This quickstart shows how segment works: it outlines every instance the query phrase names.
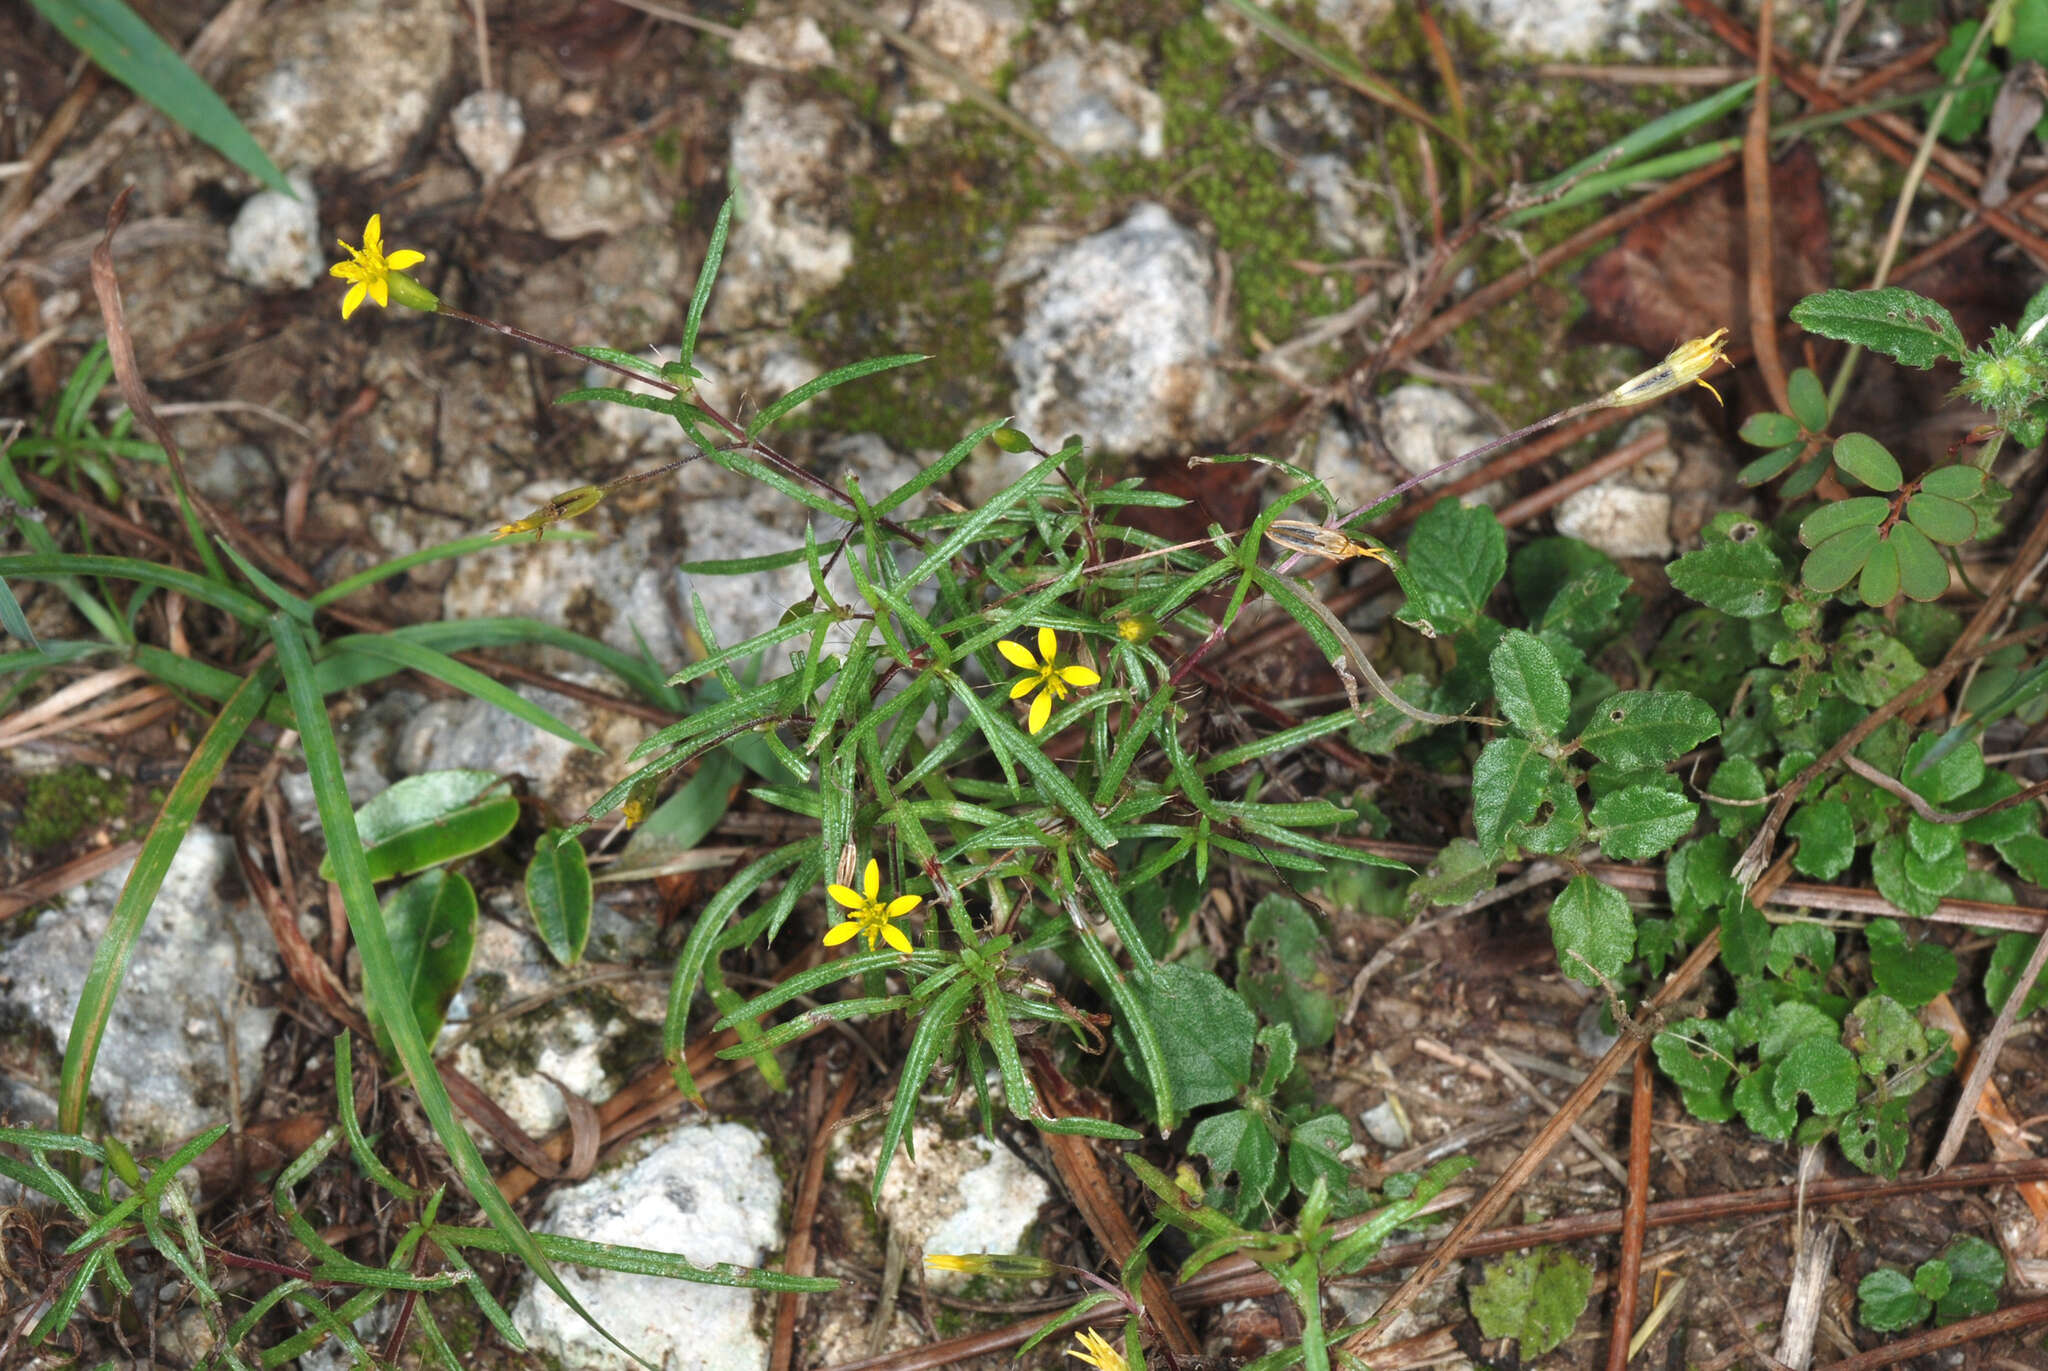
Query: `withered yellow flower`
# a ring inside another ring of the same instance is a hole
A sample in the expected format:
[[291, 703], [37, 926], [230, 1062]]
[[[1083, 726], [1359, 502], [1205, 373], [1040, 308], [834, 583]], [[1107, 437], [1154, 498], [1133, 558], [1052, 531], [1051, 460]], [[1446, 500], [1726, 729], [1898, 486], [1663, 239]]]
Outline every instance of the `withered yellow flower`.
[[1599, 402], [1599, 407], [1618, 407], [1634, 405], [1661, 398], [1696, 383], [1707, 389], [1721, 403], [1718, 391], [1703, 379], [1704, 373], [1725, 358], [1728, 331], [1724, 326], [1705, 337], [1692, 339], [1680, 344], [1659, 364], [1621, 384]]

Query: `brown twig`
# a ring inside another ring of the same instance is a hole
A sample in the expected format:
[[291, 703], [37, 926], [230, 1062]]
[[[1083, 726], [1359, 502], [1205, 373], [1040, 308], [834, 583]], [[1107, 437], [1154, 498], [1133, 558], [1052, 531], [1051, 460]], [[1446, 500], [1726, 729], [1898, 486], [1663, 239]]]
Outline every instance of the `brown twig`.
[[1607, 1371], [1625, 1371], [1636, 1318], [1639, 1277], [1647, 1225], [1650, 1182], [1649, 1173], [1654, 1099], [1649, 1047], [1644, 1043], [1637, 1048], [1634, 1060], [1627, 1203], [1624, 1211], [1620, 1257], [1615, 1278], [1613, 1310]]
[[1756, 62], [1756, 80], [1742, 152], [1747, 256], [1747, 298], [1754, 358], [1776, 409], [1790, 411], [1786, 374], [1778, 348], [1774, 274], [1775, 227], [1770, 180], [1770, 108], [1775, 0], [1762, 0]]
[[[850, 1105], [861, 1076], [860, 1064], [855, 1060], [847, 1065], [839, 1084], [814, 1127], [791, 1221], [791, 1235], [782, 1269], [788, 1275], [807, 1276], [814, 1272], [816, 1255], [812, 1233], [832, 1138]], [[794, 1291], [779, 1294], [767, 1371], [789, 1371], [794, 1348], [794, 1333], [804, 1296]], [[817, 1069], [823, 1072], [825, 1057], [821, 1052], [817, 1059]]]
[[1907, 1337], [1873, 1350], [1826, 1364], [1817, 1371], [1878, 1371], [1913, 1358], [2048, 1321], [2048, 1298], [2031, 1301]]
[[1989, 1032], [1978, 1046], [1974, 1060], [1961, 1088], [1956, 1107], [1930, 1167], [1932, 1171], [1939, 1172], [1952, 1162], [1963, 1143], [1967, 1130], [2003, 1045], [2013, 1028], [2019, 1012], [2048, 960], [2048, 936], [2036, 939], [2030, 956], [2012, 987]]

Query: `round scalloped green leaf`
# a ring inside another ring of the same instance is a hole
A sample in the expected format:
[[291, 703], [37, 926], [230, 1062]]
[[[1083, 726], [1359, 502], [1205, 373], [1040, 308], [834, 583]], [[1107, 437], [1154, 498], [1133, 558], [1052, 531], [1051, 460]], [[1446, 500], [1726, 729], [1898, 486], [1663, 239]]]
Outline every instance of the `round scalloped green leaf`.
[[1941, 553], [1914, 524], [1894, 525], [1889, 541], [1897, 556], [1900, 586], [1908, 597], [1917, 601], [1934, 601], [1946, 592], [1950, 584], [1949, 568]]
[[1886, 605], [1898, 594], [1900, 577], [1897, 553], [1891, 542], [1886, 539], [1873, 549], [1863, 568], [1858, 584], [1859, 595], [1865, 604], [1874, 608]]
[[1919, 484], [1922, 491], [1956, 500], [1967, 500], [1982, 492], [1984, 485], [1984, 473], [1974, 465], [1960, 464], [1937, 468], [1923, 476]]
[[1825, 504], [1805, 516], [1800, 527], [1800, 542], [1811, 548], [1848, 529], [1881, 523], [1891, 511], [1891, 501], [1879, 496], [1863, 496], [1850, 498]]
[[1828, 417], [1828, 406], [1824, 387], [1814, 372], [1806, 368], [1799, 368], [1793, 372], [1788, 381], [1789, 403], [1793, 415], [1807, 431], [1818, 433], [1826, 429]]
[[1904, 479], [1897, 461], [1881, 443], [1865, 434], [1851, 433], [1837, 440], [1832, 450], [1836, 465], [1845, 473], [1869, 488], [1883, 492], [1896, 491]]
[[1976, 534], [1976, 518], [1966, 505], [1942, 495], [1922, 491], [1909, 498], [1906, 510], [1908, 520], [1932, 541], [1953, 545], [1969, 541]]
[[1789, 468], [1807, 448], [1802, 441], [1794, 441], [1767, 453], [1742, 467], [1737, 477], [1744, 485], [1757, 485], [1774, 478]]
[[1801, 438], [1800, 422], [1790, 415], [1773, 412], [1763, 412], [1751, 415], [1741, 426], [1738, 436], [1745, 442], [1757, 447], [1772, 447], [1793, 442]]
[[1866, 525], [1841, 532], [1821, 543], [1809, 553], [1803, 564], [1801, 574], [1803, 582], [1812, 589], [1825, 592], [1837, 591], [1854, 579], [1882, 540], [1876, 526]]

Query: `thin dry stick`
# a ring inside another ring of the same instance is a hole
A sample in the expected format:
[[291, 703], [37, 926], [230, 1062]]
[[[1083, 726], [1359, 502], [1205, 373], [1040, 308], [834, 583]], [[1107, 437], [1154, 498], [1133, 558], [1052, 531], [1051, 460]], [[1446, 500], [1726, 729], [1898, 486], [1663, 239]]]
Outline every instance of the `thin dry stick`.
[[1624, 1371], [1629, 1359], [1636, 1312], [1643, 1245], [1647, 1231], [1649, 1175], [1654, 1097], [1648, 1045], [1644, 1044], [1637, 1048], [1634, 1061], [1629, 1163], [1627, 1177], [1628, 1198], [1624, 1214], [1621, 1251], [1614, 1287], [1614, 1302], [1607, 1371]]
[[1877, 1371], [1919, 1356], [2048, 1321], [2048, 1299], [2037, 1299], [1988, 1314], [1917, 1334], [1865, 1353], [1826, 1364], [1818, 1371]]
[[[1645, 1008], [1646, 1024], [1630, 1025], [1537, 1136], [1428, 1257], [1382, 1305], [1374, 1325], [1353, 1335], [1341, 1346], [1354, 1356], [1364, 1356], [1400, 1313], [1447, 1271], [1460, 1246], [1494, 1220], [1566, 1135], [1569, 1125], [1583, 1114], [1604, 1087], [1642, 1046], [1658, 1017], [1686, 994], [1719, 954], [1719, 930], [1710, 931]], [[1783, 879], [1789, 867], [1789, 854], [1755, 884], [1757, 889], [1767, 890]]]
[[[1570, 1135], [1579, 1146], [1628, 1193], [1631, 1183], [1631, 1173], [1583, 1125], [1574, 1122], [1569, 1129]], [[1555, 1105], [1547, 1093], [1490, 1045], [1480, 1050], [1488, 1065], [1542, 1108], [1554, 1109]]]
[[2003, 1044], [2013, 1029], [2018, 1013], [2048, 960], [2048, 937], [2040, 937], [1990, 1030], [1978, 1046], [1974, 1060], [1960, 1092], [1956, 1107], [1929, 1170], [1936, 1172], [1943, 1170], [1953, 1161], [1961, 1146]]
[[1770, 108], [1775, 0], [1763, 0], [1760, 14], [1755, 86], [1743, 150], [1747, 268], [1747, 299], [1754, 357], [1776, 409], [1790, 411], [1786, 375], [1778, 348], [1774, 277], [1774, 247], [1775, 233], [1770, 182]]
[[[816, 1258], [812, 1233], [831, 1139], [850, 1104], [862, 1072], [858, 1061], [850, 1062], [818, 1123], [806, 1159], [793, 1216], [791, 1235], [783, 1268], [785, 1274], [812, 1275]], [[804, 1297], [799, 1292], [783, 1292], [778, 1298], [767, 1371], [789, 1371], [793, 1356], [795, 1327]]]

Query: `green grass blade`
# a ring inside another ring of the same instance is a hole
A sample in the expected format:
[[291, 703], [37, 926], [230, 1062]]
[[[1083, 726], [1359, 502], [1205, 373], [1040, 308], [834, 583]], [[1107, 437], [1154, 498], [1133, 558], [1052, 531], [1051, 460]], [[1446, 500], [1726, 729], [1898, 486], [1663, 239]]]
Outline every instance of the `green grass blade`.
[[521, 719], [546, 732], [601, 756], [603, 749], [541, 707], [482, 672], [416, 641], [387, 634], [351, 635], [334, 640], [333, 648], [388, 660], [427, 675]]
[[815, 395], [837, 385], [884, 371], [918, 363], [929, 359], [925, 354], [899, 354], [870, 359], [839, 367], [798, 386], [762, 410], [744, 432], [750, 441], [775, 421]]
[[381, 1003], [392, 1007], [384, 1023], [417, 1097], [464, 1186], [509, 1247], [551, 1291], [622, 1353], [643, 1365], [649, 1365], [600, 1326], [566, 1286], [495, 1183], [489, 1169], [459, 1119], [404, 995], [404, 978], [384, 927], [345, 783], [340, 754], [315, 680], [310, 652], [290, 618], [280, 613], [270, 617], [269, 630], [297, 719], [310, 780], [351, 931], [361, 959], [366, 990]]
[[1608, 172], [1619, 170], [1676, 138], [1716, 120], [1746, 103], [1756, 84], [1756, 77], [1748, 77], [1659, 117], [1532, 187], [1531, 193], [1544, 196], [1576, 179], [1597, 171]]
[[183, 839], [230, 755], [276, 684], [277, 670], [267, 665], [252, 673], [230, 698], [195, 749], [152, 824], [95, 951], [71, 1025], [63, 1062], [59, 1101], [59, 1129], [78, 1132], [83, 1122], [94, 1063], [132, 954], [151, 907]]
[[182, 592], [186, 597], [222, 610], [249, 625], [261, 624], [269, 611], [261, 601], [210, 578], [187, 571], [131, 558], [74, 554], [48, 553], [0, 557], [0, 575], [31, 579], [51, 580], [80, 575], [135, 581]]
[[722, 259], [729, 232], [735, 196], [729, 195], [723, 203], [709, 239], [704, 260], [700, 268], [687, 314], [680, 350], [680, 363], [687, 367], [692, 364], [701, 323]]
[[[308, 597], [307, 602], [317, 609], [418, 566], [439, 560], [455, 559], [475, 553], [496, 549], [519, 551], [530, 549], [536, 540], [531, 538], [505, 539], [492, 533], [475, 535], [419, 549], [377, 564], [342, 580]], [[550, 528], [541, 531], [541, 542], [591, 542], [596, 536], [586, 530]]]
[[28, 644], [33, 650], [40, 647], [17, 599], [4, 580], [0, 578], [0, 628], [15, 638]]
[[112, 77], [271, 190], [296, 197], [288, 181], [232, 111], [197, 73], [121, 0], [31, 0], [37, 10], [70, 41], [81, 49]]
[[966, 978], [944, 992], [921, 1019], [907, 1051], [894, 1101], [880, 1138], [871, 1194], [879, 1201], [889, 1168], [899, 1144], [907, 1141], [915, 1106], [926, 1080], [953, 1039], [961, 1017], [978, 982]]

